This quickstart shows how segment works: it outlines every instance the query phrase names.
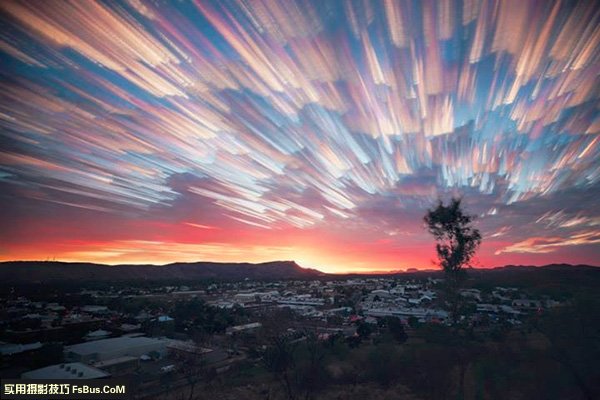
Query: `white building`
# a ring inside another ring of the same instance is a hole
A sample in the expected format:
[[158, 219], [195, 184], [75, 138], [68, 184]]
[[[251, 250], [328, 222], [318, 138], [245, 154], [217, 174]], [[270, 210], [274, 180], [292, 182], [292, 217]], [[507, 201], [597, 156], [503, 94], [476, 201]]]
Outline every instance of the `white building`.
[[387, 317], [385, 316], [397, 317], [403, 319], [407, 319], [411, 317], [416, 317], [419, 321], [444, 320], [448, 319], [448, 312], [441, 310], [421, 308], [395, 308], [392, 307], [388, 308], [384, 308], [372, 309], [365, 312], [365, 315], [376, 317]]
[[480, 290], [476, 289], [464, 289], [460, 291], [460, 295], [463, 297], [472, 298], [478, 300], [476, 301], [481, 301], [481, 294]]
[[391, 298], [393, 297], [389, 290], [377, 289], [372, 291], [371, 290], [371, 294], [374, 296], [372, 297], [377, 296], [380, 298]]
[[516, 299], [512, 301], [512, 306], [518, 309], [523, 310], [536, 310], [541, 308], [542, 306], [542, 302], [538, 300], [526, 299]]
[[257, 330], [263, 326], [260, 322], [255, 322], [253, 323], [252, 323], [241, 325], [230, 327], [226, 329], [226, 334], [229, 335], [234, 335], [238, 333], [243, 333], [241, 332], [249, 333], [257, 331]]
[[76, 362], [75, 363], [59, 364], [53, 365], [23, 373], [21, 376], [22, 379], [96, 379], [109, 377], [110, 374], [97, 368], [82, 363]]
[[277, 300], [277, 303], [280, 304], [306, 306], [323, 306], [325, 303], [325, 299], [321, 298], [314, 298], [300, 295], [290, 298], [281, 299]]
[[92, 341], [97, 340], [104, 339], [110, 336], [111, 332], [103, 330], [95, 330], [97, 331], [92, 331], [87, 333], [84, 338], [87, 341]]
[[157, 352], [161, 356], [165, 354], [169, 341], [165, 339], [159, 339], [140, 336], [142, 337], [121, 336], [123, 337], [105, 339], [77, 344], [65, 347], [65, 356], [68, 361], [91, 362], [107, 360], [127, 356], [132, 356], [136, 357], [153, 352]]
[[8, 356], [25, 352], [27, 351], [36, 350], [43, 346], [41, 342], [32, 343], [28, 344], [17, 344], [0, 342], [0, 354], [3, 355], [8, 355]]

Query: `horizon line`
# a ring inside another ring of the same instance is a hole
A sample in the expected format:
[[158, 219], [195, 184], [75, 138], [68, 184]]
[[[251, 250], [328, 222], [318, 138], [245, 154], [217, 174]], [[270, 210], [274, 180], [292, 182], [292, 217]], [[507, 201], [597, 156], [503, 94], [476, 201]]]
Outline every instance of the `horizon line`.
[[[281, 262], [279, 263], [287, 262], [296, 264], [299, 268], [307, 270], [313, 270], [326, 275], [389, 275], [422, 272], [445, 272], [440, 268], [422, 268], [412, 267], [403, 269], [363, 271], [329, 272], [325, 272], [318, 268], [314, 267], [304, 267], [294, 260], [274, 260], [258, 262], [250, 262], [244, 261], [234, 262], [212, 261], [176, 261], [163, 264], [145, 263], [102, 263], [87, 261], [65, 261], [53, 259], [55, 260], [8, 260], [0, 261], [0, 264], [15, 263], [51, 263], [74, 264], [89, 264], [108, 267], [128, 266], [167, 267], [176, 264], [197, 264], [201, 263], [220, 264], [244, 264], [257, 265]], [[583, 266], [595, 268], [600, 268], [600, 265], [563, 263], [559, 262], [558, 263], [542, 264], [510, 264], [491, 266], [475, 266], [465, 267], [466, 270], [490, 270], [508, 267], [528, 267], [541, 268], [554, 265], [562, 265], [575, 267], [579, 266]]]

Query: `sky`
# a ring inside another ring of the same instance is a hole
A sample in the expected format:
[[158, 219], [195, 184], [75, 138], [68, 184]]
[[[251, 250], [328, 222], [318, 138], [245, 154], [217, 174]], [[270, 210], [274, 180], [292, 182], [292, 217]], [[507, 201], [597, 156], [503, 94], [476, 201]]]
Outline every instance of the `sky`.
[[47, 260], [161, 264], [178, 261], [243, 261], [296, 260], [300, 265], [330, 272], [359, 272], [435, 268], [434, 242], [423, 226], [423, 215], [437, 200], [460, 196], [483, 236], [483, 243], [473, 265], [480, 268], [514, 264], [539, 265], [557, 262], [600, 264], [600, 3], [593, 1], [447, 1], [298, 1], [272, 0], [68, 2], [0, 1], [0, 260]]

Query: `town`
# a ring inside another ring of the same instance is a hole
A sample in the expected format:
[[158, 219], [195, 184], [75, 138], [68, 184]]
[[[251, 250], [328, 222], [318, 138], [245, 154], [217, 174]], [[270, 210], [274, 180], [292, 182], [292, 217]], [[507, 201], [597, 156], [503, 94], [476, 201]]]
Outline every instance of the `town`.
[[460, 317], [452, 320], [444, 293], [444, 278], [431, 276], [411, 279], [400, 276], [302, 280], [217, 282], [139, 287], [114, 287], [35, 291], [23, 293], [13, 290], [5, 293], [1, 305], [1, 376], [7, 378], [51, 379], [92, 379], [124, 376], [134, 385], [136, 398], [154, 398], [162, 393], [174, 393], [178, 389], [192, 391], [194, 386], [213, 377], [240, 373], [261, 364], [266, 350], [273, 344], [273, 338], [285, 337], [290, 341], [300, 342], [309, 338], [322, 342], [338, 340], [354, 347], [390, 334], [400, 343], [420, 342], [419, 327], [461, 325], [483, 335], [521, 329], [533, 317], [562, 305], [560, 300], [544, 295], [535, 295], [514, 287], [468, 287], [460, 290]]

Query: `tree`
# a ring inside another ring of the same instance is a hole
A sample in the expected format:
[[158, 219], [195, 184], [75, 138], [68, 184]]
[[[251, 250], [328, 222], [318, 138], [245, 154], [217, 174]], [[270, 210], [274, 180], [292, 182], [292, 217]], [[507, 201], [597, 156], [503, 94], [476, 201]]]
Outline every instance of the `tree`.
[[296, 346], [283, 336], [273, 338], [272, 346], [268, 347], [263, 357], [263, 363], [267, 370], [272, 373], [276, 380], [280, 382], [286, 394], [287, 400], [294, 400], [296, 396], [292, 374], [296, 363]]
[[358, 324], [357, 329], [357, 333], [361, 338], [366, 339], [370, 336], [373, 330], [370, 324], [363, 322], [362, 322]]
[[428, 210], [424, 218], [428, 230], [434, 237], [437, 243], [436, 248], [439, 264], [445, 273], [453, 305], [453, 316], [455, 319], [459, 300], [457, 292], [464, 275], [464, 268], [469, 266], [470, 262], [481, 242], [482, 238], [478, 229], [472, 227], [472, 223], [475, 217], [464, 212], [461, 206], [461, 199], [453, 198], [447, 206], [440, 200], [435, 208]]
[[542, 315], [539, 321], [534, 320], [534, 327], [540, 332], [545, 335], [549, 342], [547, 353], [551, 358], [560, 363], [570, 377], [573, 383], [580, 389], [582, 397], [586, 399], [600, 398], [600, 374], [597, 367], [597, 362], [600, 357], [600, 298], [595, 295], [583, 294], [578, 294], [570, 303], [562, 307], [549, 311]]
[[329, 380], [327, 371], [324, 364], [325, 350], [322, 344], [320, 343], [316, 334], [312, 332], [305, 332], [305, 340], [303, 344], [300, 348], [301, 351], [297, 371], [297, 376], [296, 380], [300, 389], [303, 393], [304, 400], [310, 400], [315, 398], [318, 392], [323, 390], [326, 386]]
[[209, 370], [206, 365], [206, 360], [201, 357], [197, 357], [196, 355], [191, 355], [187, 356], [184, 356], [179, 368], [179, 372], [184, 375], [187, 381], [189, 390], [188, 400], [193, 400], [198, 398], [195, 391], [196, 387], [204, 378], [208, 377]]
[[386, 317], [385, 322], [390, 333], [393, 338], [397, 343], [401, 344], [405, 342], [408, 338], [403, 325], [400, 319], [393, 317]]
[[434, 237], [437, 242], [436, 249], [440, 265], [447, 274], [453, 279], [459, 278], [464, 267], [468, 266], [477, 249], [481, 242], [481, 235], [478, 229], [473, 228], [471, 225], [475, 217], [464, 213], [461, 207], [461, 199], [453, 198], [448, 206], [447, 206], [440, 200], [436, 208], [428, 210], [424, 218], [426, 224], [429, 231]]

